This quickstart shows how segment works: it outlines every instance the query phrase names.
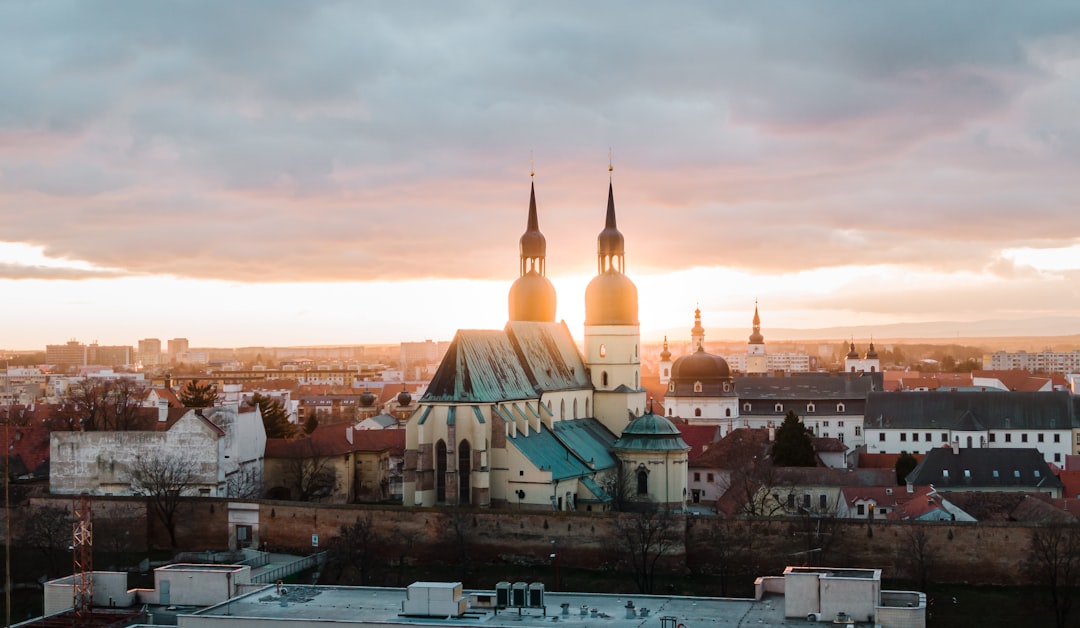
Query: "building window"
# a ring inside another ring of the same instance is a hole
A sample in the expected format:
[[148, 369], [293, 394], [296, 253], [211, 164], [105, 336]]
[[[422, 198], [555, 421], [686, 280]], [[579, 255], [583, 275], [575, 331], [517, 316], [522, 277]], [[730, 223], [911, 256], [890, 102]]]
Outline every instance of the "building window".
[[941, 442], [947, 442], [948, 440], [948, 434], [943, 432], [941, 435], [941, 439], [940, 437]]
[[700, 482], [701, 478], [700, 476], [700, 472], [695, 472], [694, 475], [694, 481], [696, 482]]
[[1060, 443], [1060, 434], [1055, 433], [1053, 436], [1053, 442], [1056, 443]]
[[578, 400], [575, 398], [573, 401], [573, 418], [575, 419], [579, 418], [578, 411]]
[[693, 388], [693, 392], [697, 393], [701, 393], [703, 389], [702, 385], [700, 381], [698, 381], [694, 383]]
[[599, 348], [599, 357], [602, 357], [600, 358], [606, 357], [606, 344], [601, 344]]
[[1044, 434], [1042, 433], [1038, 433], [1037, 436], [1037, 442], [1042, 443], [1044, 442]]
[[669, 369], [665, 368], [663, 370], [663, 374], [665, 377], [669, 377]]
[[903, 432], [901, 432], [900, 435], [900, 441], [902, 442], [906, 442], [907, 440], [907, 433]]
[[932, 439], [932, 436], [930, 432], [926, 432], [924, 435], [924, 440], [929, 443]]
[[779, 403], [777, 403], [774, 408], [775, 412], [783, 412], [783, 405]]
[[807, 405], [806, 412], [811, 413], [815, 412], [815, 405], [812, 403], [808, 403]]
[[918, 442], [919, 440], [919, 435], [917, 432], [913, 432], [912, 435], [912, 441], [914, 442]]
[[819, 510], [824, 511], [827, 507], [827, 495], [823, 494], [819, 494]]
[[711, 483], [714, 482], [714, 474], [712, 473], [708, 473], [707, 476], [707, 482]]
[[994, 433], [990, 433], [989, 436], [989, 442], [994, 443], [992, 442], [996, 442], [996, 434]]
[[844, 434], [843, 432], [839, 432], [837, 437], [840, 442], [843, 443], [844, 441]]
[[884, 442], [886, 440], [885, 433], [883, 432], [879, 432], [879, 440], [880, 442]]
[[1022, 433], [1021, 436], [1021, 442], [1026, 443], [1028, 442], [1028, 434], [1026, 433]]
[[669, 392], [675, 392], [675, 384], [674, 382], [670, 382], [669, 385]]
[[810, 509], [811, 503], [811, 495], [807, 493], [803, 495], [803, 507], [808, 510]]
[[608, 386], [609, 377], [608, 379], [608, 374], [605, 370], [601, 374], [601, 384], [604, 388]]
[[702, 412], [701, 408], [695, 408], [694, 413], [695, 417], [700, 417], [702, 416]]
[[566, 415], [566, 408], [565, 399], [560, 400], [560, 419], [565, 419]]
[[859, 426], [855, 426], [854, 431], [854, 435], [856, 436], [860, 436], [861, 434], [861, 427]]
[[726, 417], [730, 417], [732, 416], [732, 412], [730, 408], [726, 408], [725, 411], [725, 415]]
[[844, 421], [838, 421], [838, 426], [842, 428], [843, 426], [844, 428]]
[[667, 416], [669, 417], [673, 417], [673, 408], [668, 407], [670, 408], [667, 409]]
[[865, 505], [861, 503], [857, 505], [857, 515], [862, 516], [866, 515], [865, 514]]
[[751, 409], [751, 405], [748, 401], [747, 403], [744, 403], [743, 410], [745, 412], [749, 413]]
[[637, 474], [637, 495], [648, 495], [648, 473], [646, 469], [640, 468]]
[[1006, 433], [1005, 436], [1005, 442], [1011, 442], [1012, 440], [1012, 434], [1010, 433]]
[[795, 506], [795, 496], [792, 494], [788, 494], [787, 499], [787, 503], [786, 505], [788, 510], [794, 510]]
[[835, 410], [839, 413], [841, 413], [845, 411], [845, 404], [841, 403], [837, 403], [837, 410]]
[[822, 424], [824, 427], [828, 427], [829, 426], [829, 422], [830, 421], [826, 420], [822, 422]]
[[1055, 453], [1054, 456], [1054, 462], [1056, 463], [1060, 463], [1061, 461], [1061, 454], [1059, 453]]

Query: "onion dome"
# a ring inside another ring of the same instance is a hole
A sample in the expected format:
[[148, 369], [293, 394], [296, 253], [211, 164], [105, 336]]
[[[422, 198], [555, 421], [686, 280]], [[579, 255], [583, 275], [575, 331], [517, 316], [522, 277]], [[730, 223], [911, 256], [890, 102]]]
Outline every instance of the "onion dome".
[[865, 353], [865, 359], [878, 359], [879, 357], [877, 352], [871, 339], [866, 355]]
[[374, 405], [377, 400], [377, 396], [370, 391], [366, 391], [360, 395], [359, 402], [362, 407], [370, 407]]
[[695, 353], [681, 357], [675, 361], [672, 367], [672, 380], [679, 382], [699, 382], [703, 384], [714, 383], [731, 377], [730, 367], [722, 357], [707, 353], [700, 346]]
[[690, 448], [682, 438], [679, 430], [672, 422], [664, 417], [649, 412], [633, 420], [624, 428], [620, 437], [613, 445], [613, 449], [643, 451], [688, 451]]
[[667, 337], [665, 335], [663, 345], [663, 349], [660, 355], [661, 361], [669, 361], [672, 355], [669, 350]]
[[403, 407], [411, 404], [412, 398], [410, 394], [405, 390], [404, 390], [398, 394], [396, 398], [398, 405]]
[[623, 274], [624, 266], [624, 240], [616, 225], [612, 187], [610, 183], [605, 227], [598, 237], [598, 275], [588, 285], [586, 291], [586, 325], [638, 325], [638, 297], [636, 287], [630, 279]]
[[538, 225], [534, 185], [531, 185], [527, 229], [520, 239], [520, 276], [511, 287], [508, 297], [509, 321], [555, 322], [556, 313], [556, 292], [554, 286], [546, 277], [546, 239], [540, 231]]
[[699, 307], [695, 309], [694, 325], [691, 330], [691, 339], [701, 339], [697, 344], [702, 345], [704, 341], [705, 330], [701, 324], [701, 312]]
[[853, 340], [850, 345], [850, 349], [847, 355], [847, 359], [859, 359], [859, 355], [855, 348]]
[[749, 344], [763, 344], [764, 340], [763, 336], [760, 332], [760, 319], [756, 302], [755, 304], [755, 310], [752, 324], [753, 328], [752, 334], [749, 337]]

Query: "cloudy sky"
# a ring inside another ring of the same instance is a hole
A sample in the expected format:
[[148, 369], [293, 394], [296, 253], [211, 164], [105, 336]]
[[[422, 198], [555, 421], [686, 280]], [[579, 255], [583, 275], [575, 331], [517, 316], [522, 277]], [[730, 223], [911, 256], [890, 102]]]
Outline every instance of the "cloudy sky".
[[456, 328], [499, 328], [506, 320], [506, 291], [518, 272], [518, 239], [525, 226], [531, 155], [550, 275], [559, 290], [559, 315], [580, 335], [584, 287], [595, 270], [595, 238], [603, 225], [610, 148], [619, 224], [627, 239], [627, 270], [639, 287], [644, 338], [688, 328], [697, 303], [709, 327], [746, 327], [757, 298], [766, 327], [880, 326], [894, 322], [1076, 315], [1080, 306], [1080, 2], [977, 2], [428, 3], [288, 2], [4, 2], [0, 6], [0, 348], [34, 349], [69, 339], [133, 345], [139, 338], [187, 336], [195, 346], [390, 342], [450, 338]]

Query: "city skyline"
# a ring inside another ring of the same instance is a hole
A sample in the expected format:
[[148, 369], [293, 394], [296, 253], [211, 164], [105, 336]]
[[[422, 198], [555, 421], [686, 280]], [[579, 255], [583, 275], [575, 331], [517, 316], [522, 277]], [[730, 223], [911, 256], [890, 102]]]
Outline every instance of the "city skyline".
[[0, 87], [8, 97], [0, 116], [0, 289], [6, 303], [0, 348], [36, 349], [68, 340], [124, 345], [179, 329], [196, 346], [375, 344], [451, 337], [458, 328], [502, 328], [525, 222], [530, 169], [534, 169], [540, 227], [547, 239], [547, 271], [558, 292], [558, 315], [579, 338], [584, 320], [584, 288], [595, 271], [595, 237], [603, 226], [609, 150], [613, 150], [615, 201], [626, 242], [627, 273], [638, 286], [643, 341], [686, 326], [700, 304], [706, 328], [748, 328], [755, 301], [761, 301], [763, 329], [876, 326], [907, 322], [1001, 320], [1073, 316], [1080, 308], [1080, 188], [1073, 183], [1080, 130], [1080, 8], [1064, 2], [1036, 6], [912, 3], [897, 6], [756, 4], [616, 5], [366, 7], [337, 3], [93, 5], [55, 2], [0, 6]]

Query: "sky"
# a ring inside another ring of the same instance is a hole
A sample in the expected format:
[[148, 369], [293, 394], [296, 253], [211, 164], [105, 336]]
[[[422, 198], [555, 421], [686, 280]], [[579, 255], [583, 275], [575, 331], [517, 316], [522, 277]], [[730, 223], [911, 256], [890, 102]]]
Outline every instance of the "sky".
[[141, 338], [189, 337], [192, 346], [355, 344], [450, 338], [458, 328], [501, 328], [507, 317], [507, 291], [518, 274], [518, 240], [525, 227], [532, 170], [550, 277], [559, 294], [558, 315], [579, 338], [584, 320], [584, 287], [596, 271], [596, 237], [603, 225], [609, 175], [626, 244], [626, 270], [639, 288], [643, 340], [688, 332], [697, 305], [706, 327], [748, 327], [757, 299], [764, 329], [833, 327], [1077, 315], [1080, 298], [1080, 2], [1054, 2], [555, 2], [111, 2], [11, 1], [0, 4], [0, 348], [38, 349], [67, 340], [133, 345]]

